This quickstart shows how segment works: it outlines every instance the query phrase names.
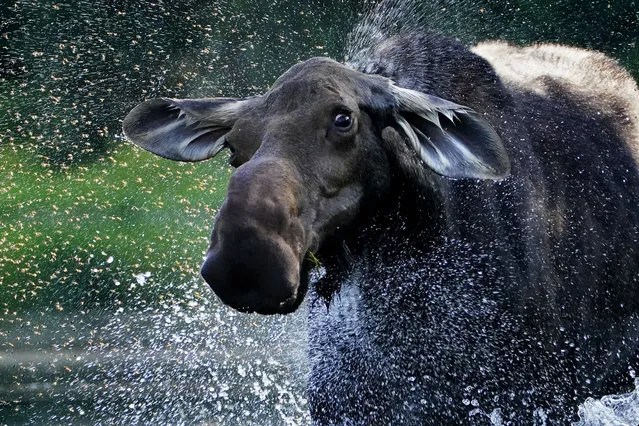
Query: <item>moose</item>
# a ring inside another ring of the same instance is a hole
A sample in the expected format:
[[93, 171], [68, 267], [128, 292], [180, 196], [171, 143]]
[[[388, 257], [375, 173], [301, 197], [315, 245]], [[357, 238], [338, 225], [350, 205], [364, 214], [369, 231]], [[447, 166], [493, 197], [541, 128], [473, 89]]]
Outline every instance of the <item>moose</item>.
[[[576, 407], [590, 396], [598, 397], [631, 389], [639, 355], [639, 91], [631, 75], [606, 55], [574, 47], [548, 44], [520, 47], [499, 41], [481, 43], [471, 48], [454, 39], [426, 29], [401, 33], [372, 44], [344, 64], [319, 56], [291, 66], [264, 95], [245, 98], [151, 99], [135, 107], [123, 120], [124, 133], [131, 142], [166, 159], [193, 162], [206, 160], [228, 148], [234, 172], [215, 222], [201, 274], [223, 303], [245, 313], [286, 314], [297, 310], [308, 292], [310, 369], [307, 394], [313, 423], [318, 425], [485, 424], [495, 415], [508, 424], [565, 423], [576, 418]], [[312, 274], [317, 258], [322, 264], [324, 275]]]

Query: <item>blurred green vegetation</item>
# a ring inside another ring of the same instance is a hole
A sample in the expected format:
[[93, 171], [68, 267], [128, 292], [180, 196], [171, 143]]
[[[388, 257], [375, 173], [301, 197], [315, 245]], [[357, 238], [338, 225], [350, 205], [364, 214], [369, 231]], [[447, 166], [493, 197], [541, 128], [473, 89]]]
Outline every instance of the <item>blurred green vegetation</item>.
[[[205, 165], [155, 161], [149, 154], [131, 146], [122, 146], [103, 160], [91, 164], [54, 172], [45, 161], [38, 163], [24, 158], [14, 145], [0, 148], [0, 156], [7, 167], [0, 170], [2, 208], [0, 215], [0, 305], [7, 312], [15, 308], [29, 309], [35, 302], [60, 309], [88, 307], [105, 302], [99, 295], [114, 303], [125, 303], [131, 290], [138, 282], [189, 281], [198, 276], [198, 267], [204, 252], [216, 209], [223, 199], [230, 168], [225, 162], [227, 156], [221, 156]], [[153, 273], [150, 277], [135, 277], [147, 272]]]

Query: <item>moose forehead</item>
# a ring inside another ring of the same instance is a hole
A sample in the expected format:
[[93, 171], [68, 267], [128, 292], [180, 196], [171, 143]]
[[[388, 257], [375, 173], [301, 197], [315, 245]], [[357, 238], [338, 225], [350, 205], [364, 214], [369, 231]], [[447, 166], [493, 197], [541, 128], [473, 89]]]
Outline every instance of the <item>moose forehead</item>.
[[327, 58], [312, 58], [292, 67], [276, 80], [269, 92], [265, 94], [263, 101], [268, 110], [281, 113], [288, 113], [302, 108], [315, 110], [319, 107], [330, 105], [342, 105], [352, 109], [356, 108], [359, 102], [357, 98], [357, 72], [349, 69], [339, 63]]

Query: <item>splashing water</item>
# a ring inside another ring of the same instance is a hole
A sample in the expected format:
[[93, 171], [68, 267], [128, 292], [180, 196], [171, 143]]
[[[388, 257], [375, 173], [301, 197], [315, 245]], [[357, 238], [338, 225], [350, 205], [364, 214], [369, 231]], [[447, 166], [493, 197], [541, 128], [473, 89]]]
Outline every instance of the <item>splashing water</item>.
[[[635, 391], [623, 394], [609, 395], [605, 396], [600, 399], [588, 398], [584, 403], [579, 405], [578, 413], [580, 420], [572, 424], [572, 426], [634, 426], [639, 425], [639, 379], [635, 379]], [[488, 413], [478, 409], [471, 411], [470, 416], [480, 416], [487, 419], [491, 425], [498, 426], [502, 426], [506, 424], [501, 409], [498, 408]], [[534, 424], [542, 426], [549, 425], [545, 411], [539, 408], [534, 410], [533, 414]]]
[[[21, 316], [22, 327], [4, 336], [12, 345], [11, 350], [0, 354], [0, 371], [11, 381], [0, 384], [0, 401], [13, 401], [12, 410], [0, 403], [0, 417], [11, 424], [69, 423], [92, 424], [175, 424], [194, 423], [236, 425], [302, 425], [310, 422], [305, 398], [306, 340], [304, 309], [292, 316], [265, 318], [245, 316], [220, 306], [214, 298], [200, 297], [201, 283], [194, 281], [187, 284], [167, 285], [166, 292], [182, 291], [182, 298], [148, 303], [140, 299], [140, 304], [89, 310], [86, 316], [73, 312], [48, 312], [44, 318], [38, 313]], [[140, 292], [140, 286], [131, 291]]]
[[[572, 426], [634, 426], [639, 425], [639, 378], [635, 382], [635, 387], [634, 391], [623, 394], [607, 395], [600, 399], [588, 398], [584, 403], [579, 405], [578, 413], [580, 420], [572, 424]], [[469, 413], [469, 417], [480, 417], [484, 418], [494, 426], [503, 426], [508, 424], [504, 419], [504, 415], [501, 409], [497, 408], [490, 412], [486, 412], [478, 408]], [[548, 420], [545, 410], [538, 408], [533, 411], [533, 420], [535, 425], [544, 426], [549, 426]]]
[[639, 379], [635, 379], [635, 387], [634, 391], [623, 394], [605, 396], [600, 399], [589, 398], [583, 404], [579, 406], [579, 413], [580, 421], [573, 424], [573, 426], [632, 426], [639, 425]]
[[416, 28], [423, 27], [422, 22], [426, 19], [426, 14], [422, 13], [415, 0], [393, 0], [380, 2], [375, 8], [371, 9], [349, 34], [345, 55], [346, 62], [357, 62], [361, 57], [366, 55], [367, 51], [370, 47], [380, 43], [389, 37], [402, 31], [409, 31]]

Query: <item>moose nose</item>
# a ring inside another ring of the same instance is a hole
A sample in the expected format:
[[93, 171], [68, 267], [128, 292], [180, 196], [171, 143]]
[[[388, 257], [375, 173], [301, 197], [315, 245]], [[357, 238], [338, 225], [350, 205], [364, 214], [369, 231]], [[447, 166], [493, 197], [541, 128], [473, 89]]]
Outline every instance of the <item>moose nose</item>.
[[297, 290], [299, 283], [299, 267], [288, 248], [273, 240], [267, 239], [248, 238], [236, 240], [231, 246], [211, 248], [201, 269], [201, 274], [205, 280], [224, 303], [242, 312], [257, 312], [262, 314], [287, 313], [293, 306], [297, 298]]
[[201, 269], [202, 276], [224, 303], [240, 311], [267, 314], [292, 312], [300, 303], [300, 267], [303, 249], [304, 231], [298, 216], [296, 195], [299, 191], [299, 185], [293, 172], [282, 162], [270, 160], [252, 160], [240, 167], [230, 179], [226, 199], [217, 217], [211, 239], [211, 245]]

